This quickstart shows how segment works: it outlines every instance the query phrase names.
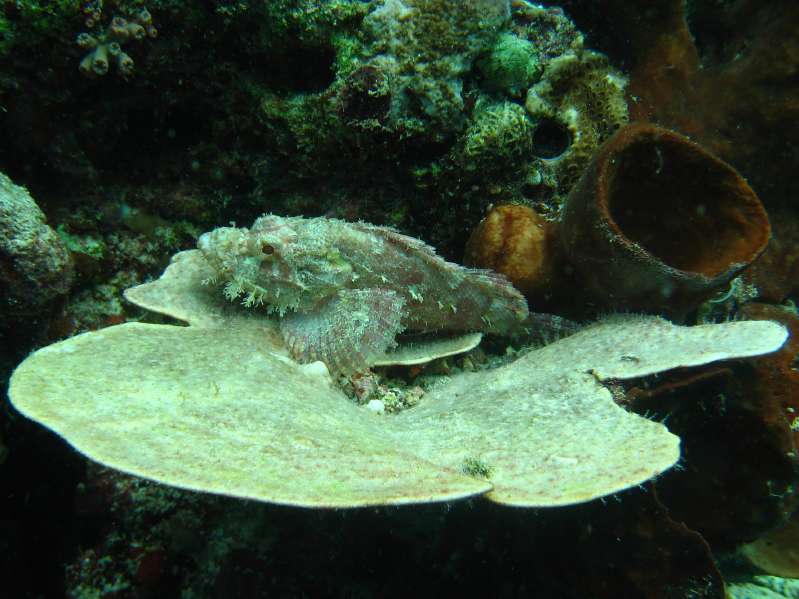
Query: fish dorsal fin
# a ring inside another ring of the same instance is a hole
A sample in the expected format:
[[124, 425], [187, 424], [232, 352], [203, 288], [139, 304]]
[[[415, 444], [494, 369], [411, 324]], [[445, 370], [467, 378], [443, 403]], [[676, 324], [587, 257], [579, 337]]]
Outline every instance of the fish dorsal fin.
[[361, 231], [381, 238], [398, 247], [406, 253], [415, 255], [437, 261], [445, 261], [442, 257], [437, 254], [435, 248], [421, 240], [401, 233], [395, 229], [391, 227], [373, 225], [368, 223], [360, 222], [351, 224], [356, 228]]

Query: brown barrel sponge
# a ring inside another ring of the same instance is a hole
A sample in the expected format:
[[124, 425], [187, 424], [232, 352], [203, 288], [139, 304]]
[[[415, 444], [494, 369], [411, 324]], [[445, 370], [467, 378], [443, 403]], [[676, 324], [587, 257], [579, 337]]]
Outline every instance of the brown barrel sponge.
[[650, 124], [636, 123], [623, 128], [602, 146], [566, 201], [559, 233], [561, 245], [588, 299], [598, 308], [681, 314], [696, 306], [728, 283], [763, 251], [771, 234], [768, 216], [758, 197], [739, 173], [732, 167], [682, 135]]

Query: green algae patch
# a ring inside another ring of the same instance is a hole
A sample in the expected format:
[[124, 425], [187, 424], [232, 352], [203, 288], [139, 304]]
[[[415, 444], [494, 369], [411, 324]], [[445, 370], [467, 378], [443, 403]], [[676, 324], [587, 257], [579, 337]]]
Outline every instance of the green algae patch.
[[130, 290], [126, 296], [137, 304], [189, 322], [189, 326], [129, 323], [74, 337], [34, 352], [13, 373], [8, 394], [18, 411], [52, 429], [93, 460], [130, 473], [178, 487], [278, 503], [320, 508], [433, 502], [483, 494], [497, 502], [521, 506], [558, 506], [590, 500], [637, 485], [673, 466], [679, 456], [679, 440], [662, 425], [626, 411], [615, 403], [601, 380], [634, 378], [677, 367], [772, 352], [785, 341], [786, 330], [773, 322], [741, 322], [685, 328], [651, 317], [614, 318], [540, 349], [496, 370], [444, 377], [430, 388], [417, 406], [395, 415], [377, 415], [349, 400], [332, 382], [322, 363], [301, 365], [288, 358], [272, 319], [226, 303], [202, 281], [209, 275], [197, 251], [179, 253], [160, 280]]

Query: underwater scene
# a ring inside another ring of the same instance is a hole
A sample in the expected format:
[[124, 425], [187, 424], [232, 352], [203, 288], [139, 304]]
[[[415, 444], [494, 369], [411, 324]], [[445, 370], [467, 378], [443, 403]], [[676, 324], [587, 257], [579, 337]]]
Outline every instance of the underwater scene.
[[799, 599], [799, 3], [795, 0], [211, 0], [5, 0], [0, 3], [0, 598], [160, 599], [472, 597], [562, 599]]

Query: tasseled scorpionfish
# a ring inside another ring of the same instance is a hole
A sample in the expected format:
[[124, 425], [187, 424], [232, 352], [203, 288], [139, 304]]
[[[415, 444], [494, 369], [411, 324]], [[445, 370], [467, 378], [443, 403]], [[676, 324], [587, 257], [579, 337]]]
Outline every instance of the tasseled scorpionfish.
[[303, 363], [322, 360], [332, 372], [351, 373], [366, 369], [395, 345], [396, 335], [403, 331], [468, 331], [507, 334], [516, 331], [529, 312], [524, 298], [503, 276], [491, 271], [470, 269], [445, 261], [423, 242], [384, 227], [325, 218], [282, 217], [264, 214], [249, 228], [222, 227], [202, 235], [197, 244], [216, 276], [212, 279], [224, 283], [224, 295], [249, 307], [263, 306], [280, 317], [280, 331], [293, 357]]

